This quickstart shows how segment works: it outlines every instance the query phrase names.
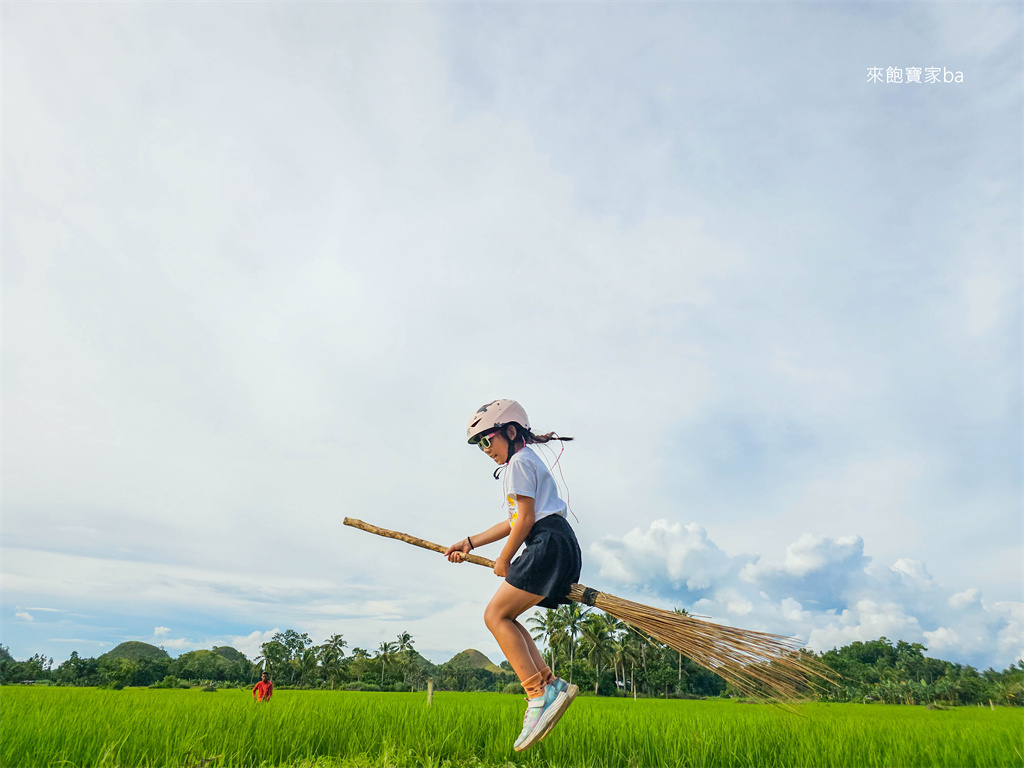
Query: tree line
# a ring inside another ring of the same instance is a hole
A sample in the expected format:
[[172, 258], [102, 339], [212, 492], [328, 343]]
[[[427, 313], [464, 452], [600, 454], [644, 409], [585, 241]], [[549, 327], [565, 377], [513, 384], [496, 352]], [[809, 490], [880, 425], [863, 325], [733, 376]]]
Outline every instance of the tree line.
[[[463, 654], [437, 666], [415, 651], [415, 640], [407, 631], [371, 650], [349, 646], [342, 634], [335, 634], [317, 645], [308, 634], [288, 629], [261, 645], [260, 654], [251, 661], [233, 648], [191, 651], [172, 660], [165, 652], [128, 658], [109, 655], [83, 659], [76, 653], [54, 668], [52, 660], [39, 655], [18, 663], [0, 646], [0, 683], [42, 679], [61, 685], [167, 687], [192, 684], [251, 685], [263, 669], [269, 670], [276, 686], [319, 689], [412, 691], [424, 689], [429, 679], [437, 691], [523, 691], [507, 662], [489, 669]], [[723, 680], [662, 643], [635, 630], [607, 614], [575, 603], [535, 615], [525, 623], [544, 649], [543, 654], [552, 671], [592, 695], [603, 696], [698, 698], [742, 695]], [[809, 698], [836, 701], [945, 705], [999, 704], [1019, 706], [1024, 704], [1024, 660], [1001, 671], [990, 669], [980, 672], [972, 666], [925, 657], [926, 646], [884, 638], [856, 643], [815, 655], [835, 672], [839, 685], [806, 692]]]
[[900, 640], [895, 643], [884, 637], [874, 641], [858, 642], [819, 654], [819, 658], [839, 675], [839, 685], [825, 690], [820, 698], [835, 701], [877, 701], [893, 704], [966, 705], [991, 703], [1014, 706], [1024, 706], [1024, 659], [1000, 672], [991, 668], [980, 672], [972, 666], [960, 664], [924, 656], [925, 646]]

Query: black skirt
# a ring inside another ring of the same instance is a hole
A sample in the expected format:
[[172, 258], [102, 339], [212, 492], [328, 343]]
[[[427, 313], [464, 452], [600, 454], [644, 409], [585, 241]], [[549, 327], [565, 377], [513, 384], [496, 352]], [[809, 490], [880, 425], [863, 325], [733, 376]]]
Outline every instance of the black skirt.
[[505, 581], [513, 586], [544, 598], [538, 605], [545, 608], [552, 608], [572, 602], [566, 597], [572, 584], [577, 583], [580, 577], [582, 560], [581, 551], [574, 532], [566, 520], [559, 515], [550, 515], [535, 523], [525, 541], [525, 550], [511, 564]]

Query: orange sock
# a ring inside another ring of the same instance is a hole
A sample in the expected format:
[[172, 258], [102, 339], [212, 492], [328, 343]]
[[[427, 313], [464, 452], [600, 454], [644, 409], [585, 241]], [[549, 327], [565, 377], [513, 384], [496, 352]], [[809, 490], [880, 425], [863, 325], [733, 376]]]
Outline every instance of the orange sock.
[[556, 679], [554, 675], [550, 669], [547, 665], [543, 665], [539, 670], [541, 674], [546, 685], [553, 683]]
[[527, 697], [532, 699], [544, 695], [545, 685], [542, 672], [539, 672], [527, 679], [522, 681], [522, 684], [527, 693]]

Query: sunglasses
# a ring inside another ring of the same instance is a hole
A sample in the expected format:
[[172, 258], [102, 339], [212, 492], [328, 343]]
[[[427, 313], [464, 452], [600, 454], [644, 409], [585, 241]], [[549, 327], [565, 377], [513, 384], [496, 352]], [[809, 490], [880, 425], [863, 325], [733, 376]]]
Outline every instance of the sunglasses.
[[490, 448], [493, 442], [490, 436], [494, 434], [499, 430], [495, 429], [488, 433], [481, 435], [478, 440], [477, 443], [481, 450], [484, 451]]

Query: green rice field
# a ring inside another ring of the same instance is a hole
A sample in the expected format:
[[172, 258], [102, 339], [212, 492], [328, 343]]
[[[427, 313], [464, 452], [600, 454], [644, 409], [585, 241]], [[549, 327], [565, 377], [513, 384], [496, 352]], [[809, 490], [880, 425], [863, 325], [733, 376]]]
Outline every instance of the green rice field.
[[437, 693], [428, 708], [425, 694], [297, 691], [278, 691], [269, 703], [255, 704], [247, 690], [223, 690], [212, 693], [192, 690], [3, 687], [0, 691], [0, 759], [5, 768], [44, 766], [205, 766], [308, 766], [346, 768], [357, 766], [895, 766], [1024, 766], [1024, 710], [1019, 708], [928, 710], [922, 707], [815, 703], [800, 705], [795, 715], [778, 707], [724, 700], [696, 701], [578, 698], [553, 732], [540, 744], [521, 754], [512, 750], [526, 703], [519, 696], [485, 693]]

